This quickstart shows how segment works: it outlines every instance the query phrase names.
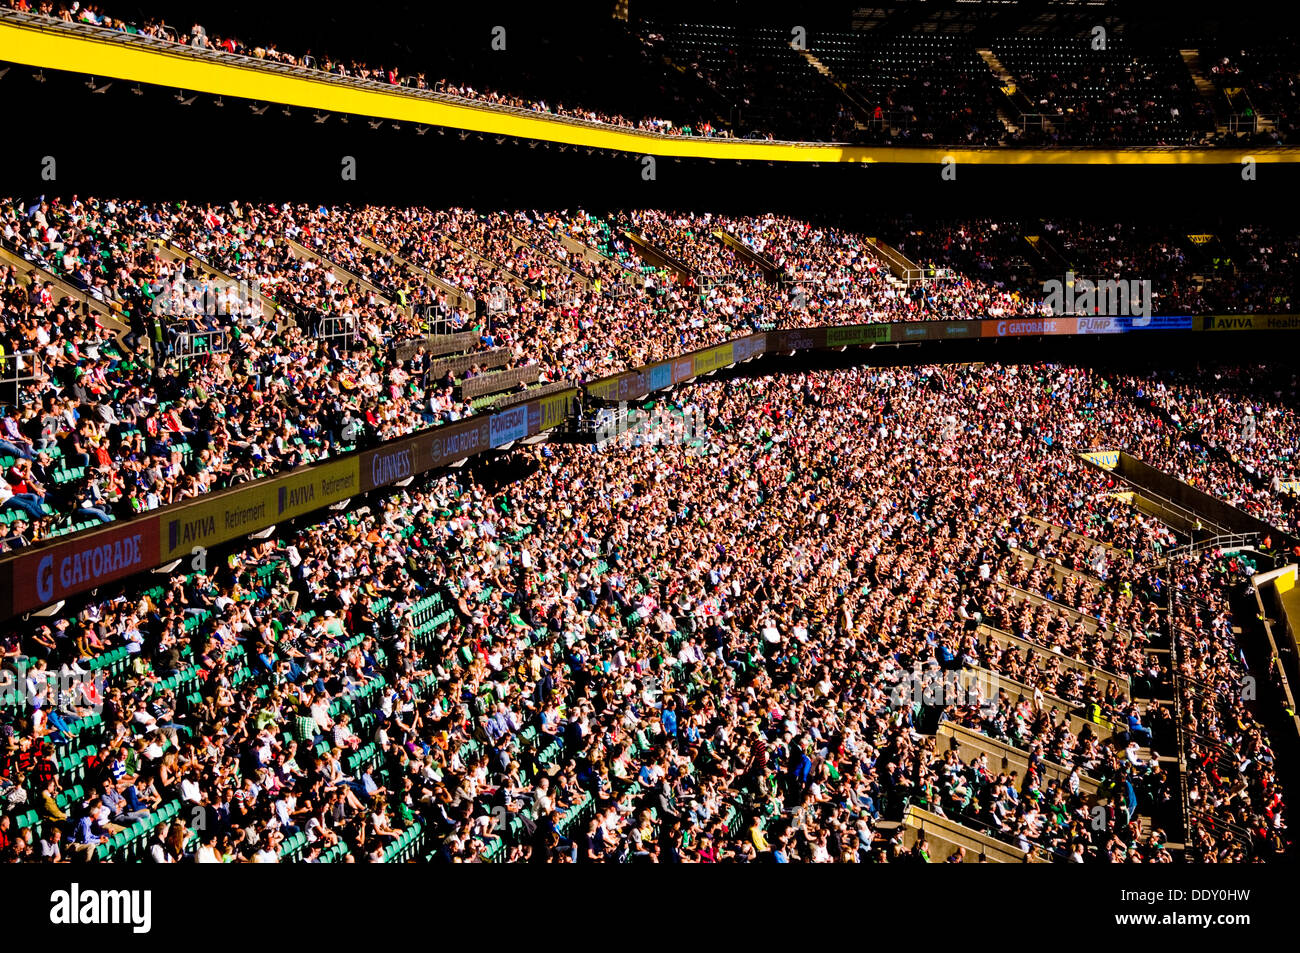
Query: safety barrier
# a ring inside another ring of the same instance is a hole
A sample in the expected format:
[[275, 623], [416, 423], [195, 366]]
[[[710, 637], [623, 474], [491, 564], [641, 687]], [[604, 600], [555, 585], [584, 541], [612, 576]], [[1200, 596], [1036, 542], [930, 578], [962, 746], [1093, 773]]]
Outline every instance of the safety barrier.
[[459, 386], [461, 399], [469, 400], [489, 394], [510, 389], [520, 385], [535, 382], [540, 376], [540, 365], [534, 364], [498, 372], [484, 374], [464, 380]]

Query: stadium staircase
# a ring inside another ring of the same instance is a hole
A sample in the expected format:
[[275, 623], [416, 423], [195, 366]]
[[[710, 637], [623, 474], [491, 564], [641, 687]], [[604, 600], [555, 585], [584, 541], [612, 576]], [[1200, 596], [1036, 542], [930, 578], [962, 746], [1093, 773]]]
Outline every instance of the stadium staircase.
[[[1016, 81], [990, 48], [982, 47], [975, 51], [985, 63], [997, 81], [1004, 100], [997, 105], [997, 114], [1009, 133], [1018, 134], [1021, 130], [1018, 120], [1018, 114], [1014, 113], [1012, 97], [1016, 91]], [[1051, 132], [1050, 123], [1044, 122], [1044, 128]]]
[[779, 283], [781, 276], [780, 270], [775, 263], [765, 256], [757, 252], [744, 242], [724, 230], [720, 229], [711, 233], [718, 241], [732, 250], [740, 257], [757, 267], [769, 284]]
[[903, 288], [924, 278], [926, 269], [907, 258], [902, 252], [875, 237], [869, 237], [865, 241], [880, 262], [886, 266], [887, 272], [884, 276], [888, 284], [896, 288]]
[[837, 78], [833, 70], [808, 50], [797, 51], [814, 71], [823, 77], [838, 93], [854, 113], [854, 124], [856, 129], [864, 130], [870, 127], [863, 121], [863, 117], [872, 115], [868, 105], [853, 88], [852, 84], [844, 82]]
[[56, 297], [66, 297], [86, 306], [92, 314], [97, 316], [106, 330], [116, 338], [120, 348], [123, 337], [129, 330], [122, 312], [121, 302], [108, 298], [102, 298], [37, 264], [25, 259], [0, 243], [0, 262], [12, 266], [21, 278], [31, 271], [41, 283], [48, 281], [52, 284]]
[[714, 86], [705, 78], [698, 77], [692, 70], [676, 61], [673, 57], [665, 53], [660, 53], [659, 60], [666, 68], [693, 87], [696, 91], [710, 100], [709, 106], [703, 108], [713, 110], [712, 122], [717, 128], [726, 129], [736, 134], [731, 127], [731, 117], [725, 113], [730, 108]]
[[286, 237], [285, 242], [297, 256], [307, 258], [331, 269], [346, 282], [351, 282], [371, 293], [380, 301], [400, 311], [405, 312], [408, 317], [412, 316], [412, 307], [408, 305], [404, 306], [395, 301], [388, 292], [371, 282], [349, 271], [330, 258], [315, 251], [295, 239]]
[[591, 260], [605, 263], [611, 269], [623, 275], [629, 290], [642, 288], [649, 277], [656, 276], [666, 280], [667, 270], [643, 260], [638, 263], [632, 252], [625, 247], [627, 243], [615, 232], [606, 219], [586, 213], [585, 218], [587, 225], [595, 227], [598, 233], [592, 246], [566, 235], [561, 236], [567, 245], [576, 252], [597, 256]]
[[501, 262], [487, 256], [476, 249], [462, 242], [444, 235], [444, 240], [454, 248], [463, 252], [472, 259], [490, 268], [499, 274], [502, 279], [528, 292], [533, 291], [525, 277], [508, 268]]
[[1038, 225], [1039, 229], [1038, 234], [1025, 236], [1027, 242], [1043, 261], [1048, 272], [1063, 276], [1067, 272], [1074, 271], [1074, 266], [1068, 258], [1056, 246], [1047, 236], [1048, 232], [1043, 221], [1039, 220]]
[[591, 286], [591, 282], [588, 277], [573, 269], [564, 262], [551, 256], [523, 238], [511, 233], [509, 237], [513, 250], [523, 247], [528, 249], [535, 255], [546, 260], [552, 266], [568, 273], [573, 281], [581, 288], [585, 290]]
[[1229, 132], [1229, 127], [1223, 120], [1222, 114], [1227, 101], [1217, 86], [1206, 76], [1202, 66], [1200, 51], [1196, 49], [1181, 49], [1179, 54], [1191, 77], [1194, 86], [1201, 100], [1212, 112], [1215, 118], [1216, 133], [1225, 134]]
[[642, 259], [659, 269], [665, 270], [675, 275], [684, 282], [699, 284], [701, 279], [698, 273], [633, 229], [623, 229], [621, 235], [631, 243]]
[[[229, 285], [239, 285], [239, 280], [212, 265], [203, 258], [176, 245], [166, 239], [153, 239], [156, 254], [171, 261], [193, 264], [208, 274]], [[288, 307], [259, 291], [255, 294], [266, 316], [275, 316], [277, 331], [287, 326], [298, 324], [297, 315]]]
[[604, 270], [618, 275], [617, 282], [622, 288], [604, 288], [605, 294], [634, 293], [642, 287], [642, 281], [625, 264], [616, 257], [583, 242], [564, 232], [556, 230], [551, 233], [566, 247], [570, 253], [583, 258]]
[[474, 313], [476, 299], [463, 289], [437, 276], [394, 251], [365, 236], [358, 236], [358, 240], [361, 244], [390, 258], [412, 273], [420, 275], [448, 296], [448, 302], [452, 307]]

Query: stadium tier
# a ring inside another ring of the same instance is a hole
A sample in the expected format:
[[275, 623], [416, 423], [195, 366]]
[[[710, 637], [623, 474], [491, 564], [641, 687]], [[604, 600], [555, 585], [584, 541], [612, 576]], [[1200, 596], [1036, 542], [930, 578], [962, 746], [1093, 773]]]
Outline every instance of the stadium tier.
[[[148, 54], [188, 49], [196, 64], [254, 69], [278, 78], [328, 79], [342, 88], [399, 91], [426, 101], [672, 138], [917, 146], [1118, 148], [1268, 146], [1289, 142], [1297, 64], [1287, 42], [1254, 34], [1237, 50], [1188, 30], [1184, 37], [1145, 26], [1130, 32], [1123, 17], [1099, 16], [1064, 5], [1054, 19], [990, 24], [979, 4], [968, 9], [969, 22], [945, 9], [916, 22], [905, 13], [873, 30], [808, 29], [787, 24], [666, 22], [652, 16], [602, 24], [581, 40], [591, 56], [560, 74], [553, 56], [479, 57], [445, 48], [440, 61], [420, 59], [408, 45], [391, 41], [381, 60], [362, 61], [355, 53], [281, 49], [276, 37], [244, 36], [245, 24], [179, 26], [160, 17], [128, 21], [92, 5], [10, 1], [0, 15], [0, 39], [17, 52], [40, 36], [46, 49], [28, 56], [8, 54], [18, 62], [68, 69], [93, 47], [59, 48], [62, 43], [95, 38], [143, 54], [131, 72], [117, 53], [84, 58], [117, 78], [186, 85], [168, 75], [175, 62]], [[218, 72], [189, 72], [191, 86], [238, 95], [237, 83], [219, 88]], [[470, 129], [554, 136], [534, 125], [471, 122]], [[634, 140], [571, 138], [562, 140], [636, 149]], [[466, 121], [468, 115], [454, 107], [439, 113], [450, 126]], [[503, 26], [493, 33], [492, 50], [506, 49]]]
[[[891, 226], [896, 242], [779, 216], [733, 217], [640, 210], [606, 216], [577, 213], [476, 213], [468, 210], [164, 204], [93, 198], [78, 201], [12, 200], [0, 210], [4, 303], [3, 344], [10, 404], [0, 425], [0, 448], [9, 477], [4, 511], [23, 525], [6, 546], [20, 545], [128, 517], [343, 454], [363, 445], [399, 438], [725, 342], [779, 329], [879, 323], [1099, 314], [1101, 307], [1043, 295], [1048, 275], [1093, 275], [1098, 282], [1152, 274], [1149, 310], [1190, 327], [1189, 311], [1289, 312], [1296, 276], [1296, 242], [1257, 228], [1201, 236], [1049, 221], [1032, 236], [1023, 225]], [[997, 235], [998, 262], [971, 260], [968, 245]], [[1290, 459], [1277, 459], [1266, 478], [1291, 481]], [[949, 255], [979, 278], [943, 264]]]
[[[1264, 859], [1284, 849], [1286, 829], [1266, 731], [1234, 692], [1242, 674], [1229, 595], [1264, 557], [1260, 552], [1180, 551], [1185, 536], [1142, 510], [1079, 452], [1124, 444], [1152, 427], [1141, 391], [1166, 384], [1056, 365], [926, 367], [798, 373], [689, 385], [674, 402], [705, 423], [697, 438], [673, 446], [634, 434], [615, 451], [546, 444], [517, 479], [466, 472], [433, 477], [358, 509], [241, 548], [225, 562], [5, 635], [6, 660], [28, 687], [61, 686], [38, 706], [14, 710], [4, 776], [12, 807], [4, 822], [8, 860], [77, 853], [102, 860], [392, 861], [410, 859], [754, 860], [759, 854], [813, 861], [931, 858], [936, 842], [908, 839], [910, 816], [924, 811], [1041, 861]], [[1180, 743], [1193, 757], [1178, 771]]]

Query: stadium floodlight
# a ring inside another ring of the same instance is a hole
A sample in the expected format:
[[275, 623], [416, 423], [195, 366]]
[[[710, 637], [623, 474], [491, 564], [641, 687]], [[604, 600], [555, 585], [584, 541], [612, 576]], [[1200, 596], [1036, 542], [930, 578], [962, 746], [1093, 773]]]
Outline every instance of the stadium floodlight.
[[59, 602], [36, 611], [30, 614], [37, 617], [49, 617], [55, 615], [65, 606], [65, 600], [60, 600]]
[[249, 535], [248, 539], [264, 540], [272, 536], [276, 528], [276, 524], [273, 524], [258, 532]]
[[396, 486], [405, 488], [413, 483], [414, 477], [412, 476], [396, 482]]
[[169, 574], [179, 567], [183, 561], [182, 559], [176, 559], [162, 566], [156, 568], [152, 571], [157, 574]]

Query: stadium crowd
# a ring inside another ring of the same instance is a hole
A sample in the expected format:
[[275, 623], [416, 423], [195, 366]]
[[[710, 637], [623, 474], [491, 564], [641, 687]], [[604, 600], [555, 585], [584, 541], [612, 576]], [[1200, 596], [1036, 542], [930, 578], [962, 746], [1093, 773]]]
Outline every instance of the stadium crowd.
[[[4, 630], [5, 665], [20, 669], [35, 703], [11, 709], [0, 773], [0, 854], [10, 861], [137, 857], [157, 862], [479, 860], [678, 862], [925, 862], [926, 841], [907, 845], [900, 821], [909, 805], [946, 816], [1049, 860], [1169, 863], [1177, 806], [1168, 767], [1179, 712], [1164, 654], [1171, 624], [1185, 632], [1181, 662], [1202, 688], [1186, 728], [1214, 748], [1195, 768], [1188, 843], [1206, 860], [1262, 860], [1285, 846], [1284, 804], [1264, 731], [1238, 689], [1241, 667], [1225, 596], [1249, 569], [1214, 554], [1163, 561], [1175, 534], [1131, 507], [1075, 452], [1122, 443], [1145, 426], [1105, 375], [1066, 366], [865, 369], [695, 384], [680, 392], [680, 410], [708, 421], [705, 433], [685, 445], [632, 436], [609, 450], [553, 444], [419, 484], [234, 554], [219, 567], [91, 604], [57, 626]], [[949, 722], [1018, 750], [1025, 770], [1004, 770], [935, 733]], [[977, 674], [975, 696], [925, 696], [917, 687], [934, 672]]]
[[[399, 362], [393, 349], [434, 329], [478, 332], [477, 351], [504, 369], [538, 366], [532, 385], [597, 377], [767, 328], [802, 326], [830, 320], [905, 320], [946, 315], [976, 316], [997, 302], [975, 281], [907, 294], [888, 282], [864, 242], [847, 233], [778, 220], [718, 219], [750, 236], [785, 232], [772, 240], [795, 290], [763, 280], [754, 264], [709, 236], [659, 222], [654, 237], [689, 255], [693, 271], [686, 276], [645, 265], [615, 224], [580, 214], [565, 217], [370, 207], [354, 210], [287, 206], [162, 204], [75, 198], [8, 202], [0, 210], [0, 237], [9, 251], [82, 293], [82, 309], [34, 270], [4, 269], [6, 355], [30, 351], [31, 371], [0, 453], [31, 460], [36, 471], [15, 485], [9, 509], [22, 508], [29, 522], [9, 545], [43, 539], [67, 516], [70, 526], [138, 512], [327, 456], [340, 446], [356, 446], [358, 432], [375, 440], [462, 418], [485, 407], [459, 398], [457, 385], [490, 369], [473, 363], [453, 376], [422, 350]], [[592, 228], [611, 256], [573, 255], [562, 239]], [[457, 291], [485, 302], [482, 315], [453, 304]], [[808, 239], [806, 253], [780, 247], [795, 227]], [[120, 351], [106, 319], [125, 329]], [[645, 224], [663, 217], [638, 213]]]
[[1134, 379], [1123, 382], [1135, 400], [1156, 410], [1149, 433], [1133, 442], [1134, 453], [1163, 470], [1291, 534], [1299, 528], [1294, 485], [1298, 476], [1295, 455], [1300, 442], [1300, 427], [1293, 409], [1297, 384], [1293, 372], [1264, 366], [1244, 368], [1215, 368], [1210, 374], [1197, 376], [1193, 371], [1169, 372], [1154, 380]]
[[[463, 418], [535, 388], [589, 380], [757, 331], [824, 324], [1043, 314], [1042, 296], [962, 252], [970, 228], [913, 229], [899, 245], [920, 259], [928, 281], [907, 283], [893, 276], [880, 249], [857, 232], [773, 215], [743, 217], [636, 211], [607, 218], [585, 214], [374, 207], [326, 209], [299, 205], [191, 205], [74, 197], [0, 203], [0, 241], [16, 263], [3, 265], [2, 362], [18, 379], [19, 404], [0, 417], [0, 455], [13, 458], [0, 506], [24, 523], [3, 545], [21, 545], [321, 459], [347, 448]], [[1071, 223], [1052, 232], [1078, 238], [1069, 248], [1105, 247], [1087, 260], [1120, 273], [1169, 257], [1157, 234], [1093, 230]], [[1258, 287], [1283, 289], [1294, 282], [1293, 257], [1272, 256], [1276, 235], [1254, 229], [1242, 245], [1273, 261], [1273, 278]], [[469, 332], [463, 361], [441, 360], [424, 346], [431, 332]], [[498, 393], [467, 399], [460, 391], [473, 378], [495, 371], [508, 377]], [[1251, 490], [1261, 509], [1283, 526], [1275, 485]], [[1202, 289], [1189, 299], [1153, 288], [1159, 310], [1201, 303]], [[1276, 308], [1290, 297], [1245, 295], [1242, 309]], [[976, 276], [930, 261], [931, 251], [950, 252]], [[640, 240], [668, 256], [668, 264], [646, 261]], [[1206, 458], [1197, 472], [1232, 472]], [[1148, 446], [1162, 431], [1143, 434], [1143, 452], [1164, 453]]]

